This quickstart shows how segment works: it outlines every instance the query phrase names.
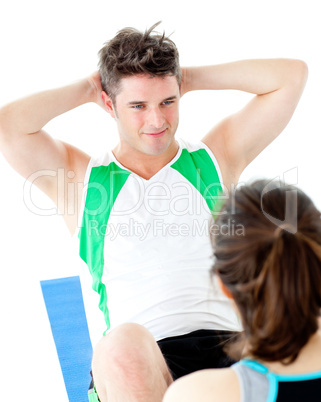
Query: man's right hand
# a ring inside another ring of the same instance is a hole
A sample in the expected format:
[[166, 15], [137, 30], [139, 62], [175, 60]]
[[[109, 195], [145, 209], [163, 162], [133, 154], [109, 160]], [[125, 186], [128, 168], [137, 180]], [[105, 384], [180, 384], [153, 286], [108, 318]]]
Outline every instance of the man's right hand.
[[99, 71], [96, 71], [88, 77], [88, 81], [92, 87], [93, 93], [92, 97], [93, 101], [101, 107], [106, 111], [107, 111], [105, 104], [102, 99], [102, 93], [103, 89], [102, 88], [101, 79]]

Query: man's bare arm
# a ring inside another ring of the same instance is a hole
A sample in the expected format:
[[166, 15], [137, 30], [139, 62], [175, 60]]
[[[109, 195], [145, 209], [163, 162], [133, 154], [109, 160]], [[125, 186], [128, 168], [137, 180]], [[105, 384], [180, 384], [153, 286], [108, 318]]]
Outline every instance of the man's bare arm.
[[306, 64], [300, 60], [284, 59], [269, 59], [265, 60], [246, 60], [219, 65], [188, 68], [184, 70], [182, 93], [194, 90], [211, 90], [233, 89], [248, 92], [256, 95], [242, 110], [228, 117], [218, 124], [204, 137], [203, 141], [213, 152], [217, 158], [222, 171], [224, 182], [228, 186], [232, 183], [236, 183], [240, 175], [247, 165], [269, 144], [279, 135], [289, 122], [300, 98], [305, 85], [308, 73]]
[[[82, 182], [84, 177], [89, 158], [86, 154], [73, 146], [53, 138], [42, 129], [50, 120], [64, 113], [88, 102], [95, 102], [101, 105], [100, 100], [101, 87], [99, 77], [96, 73], [90, 77], [61, 88], [44, 91], [13, 102], [0, 108], [0, 149], [11, 166], [25, 178], [29, 178], [33, 174], [41, 170], [56, 171], [60, 168], [64, 170], [66, 175], [72, 170], [72, 175], [66, 176], [67, 180], [63, 180], [61, 184], [57, 182], [57, 175], [41, 175], [33, 182], [56, 203], [67, 207], [64, 200], [58, 200], [58, 194], [65, 194], [59, 186], [66, 186], [68, 182]], [[68, 218], [67, 224], [70, 230], [74, 231], [77, 220], [75, 216]]]

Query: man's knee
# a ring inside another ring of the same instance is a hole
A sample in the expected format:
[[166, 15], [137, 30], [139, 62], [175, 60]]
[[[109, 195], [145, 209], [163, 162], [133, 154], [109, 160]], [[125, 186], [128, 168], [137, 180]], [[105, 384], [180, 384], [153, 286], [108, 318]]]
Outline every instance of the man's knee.
[[172, 381], [167, 365], [157, 344], [150, 332], [143, 327], [137, 324], [123, 324], [113, 330], [102, 338], [95, 348], [94, 352], [92, 368], [96, 388], [102, 400], [106, 401], [106, 394], [112, 399], [113, 395], [126, 392], [134, 395], [138, 395], [144, 401], [143, 396], [154, 394], [161, 398], [165, 391]]
[[94, 351], [93, 362], [93, 367], [97, 364], [110, 365], [115, 369], [117, 368], [130, 369], [130, 367], [138, 366], [142, 363], [145, 367], [145, 362], [150, 360], [157, 351], [158, 347], [153, 337], [147, 329], [138, 324], [131, 323], [121, 325], [103, 337], [97, 345]]

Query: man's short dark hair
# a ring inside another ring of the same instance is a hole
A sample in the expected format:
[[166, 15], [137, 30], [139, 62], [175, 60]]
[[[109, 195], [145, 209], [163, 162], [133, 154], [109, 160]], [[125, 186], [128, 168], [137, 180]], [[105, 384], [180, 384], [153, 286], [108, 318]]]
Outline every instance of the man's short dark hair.
[[120, 91], [120, 79], [135, 75], [148, 75], [152, 77], [169, 75], [175, 76], [179, 86], [181, 82], [181, 69], [179, 63], [179, 56], [177, 48], [173, 41], [166, 37], [164, 32], [162, 35], [153, 31], [160, 21], [144, 32], [141, 32], [134, 28], [125, 28], [119, 31], [115, 37], [104, 44], [103, 48], [99, 52], [99, 68], [103, 90], [109, 95], [115, 105], [115, 97]]

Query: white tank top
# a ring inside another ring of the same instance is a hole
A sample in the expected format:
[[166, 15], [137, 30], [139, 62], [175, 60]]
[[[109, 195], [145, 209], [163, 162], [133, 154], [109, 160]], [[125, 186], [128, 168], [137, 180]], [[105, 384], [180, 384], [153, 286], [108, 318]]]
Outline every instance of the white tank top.
[[212, 211], [216, 204], [215, 196], [220, 196], [222, 182], [218, 164], [212, 152], [201, 142], [195, 145], [179, 140], [179, 149], [174, 159], [147, 181], [120, 164], [111, 152], [90, 161], [86, 175], [81, 228], [78, 235], [80, 242], [80, 255], [87, 265], [93, 279], [93, 288], [99, 295], [99, 306], [105, 320], [108, 331], [123, 323], [134, 322], [145, 326], [157, 340], [172, 336], [182, 335], [199, 329], [240, 330], [240, 325], [228, 299], [223, 295], [210, 276], [210, 269], [213, 263], [213, 252], [209, 233], [213, 224]]

